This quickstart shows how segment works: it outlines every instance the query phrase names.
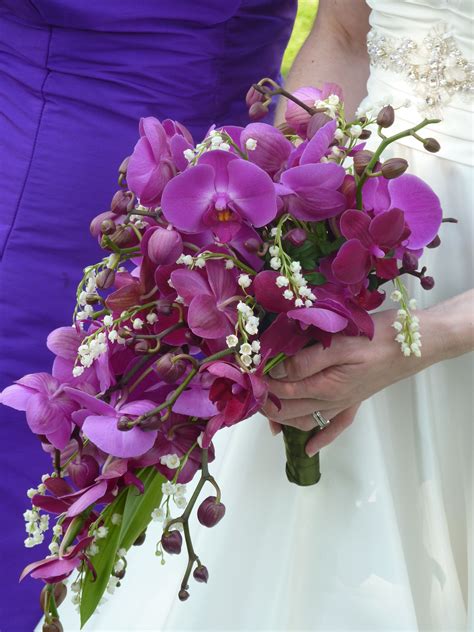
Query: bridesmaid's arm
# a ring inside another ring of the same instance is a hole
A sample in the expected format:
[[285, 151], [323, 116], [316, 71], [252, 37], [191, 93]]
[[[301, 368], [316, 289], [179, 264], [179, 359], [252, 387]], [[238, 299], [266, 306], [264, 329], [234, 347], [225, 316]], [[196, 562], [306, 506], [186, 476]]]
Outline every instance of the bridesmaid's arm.
[[[312, 30], [296, 58], [285, 83], [285, 88], [290, 91], [307, 85], [319, 86], [325, 81], [337, 83], [342, 87], [345, 99], [346, 113], [350, 118], [366, 93], [366, 84], [369, 74], [369, 60], [367, 52], [366, 37], [369, 27], [368, 19], [370, 11], [365, 0], [320, 0], [317, 16]], [[275, 122], [280, 123], [283, 119], [283, 104], [279, 106]]]

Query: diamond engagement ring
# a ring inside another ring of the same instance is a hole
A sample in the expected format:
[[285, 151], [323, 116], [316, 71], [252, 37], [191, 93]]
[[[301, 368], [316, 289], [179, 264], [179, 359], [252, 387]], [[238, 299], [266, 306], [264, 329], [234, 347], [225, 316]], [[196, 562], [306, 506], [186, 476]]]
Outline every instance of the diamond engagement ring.
[[330, 420], [326, 419], [322, 413], [318, 411], [312, 412], [312, 416], [317, 425], [320, 429], [324, 429], [326, 427], [330, 424]]

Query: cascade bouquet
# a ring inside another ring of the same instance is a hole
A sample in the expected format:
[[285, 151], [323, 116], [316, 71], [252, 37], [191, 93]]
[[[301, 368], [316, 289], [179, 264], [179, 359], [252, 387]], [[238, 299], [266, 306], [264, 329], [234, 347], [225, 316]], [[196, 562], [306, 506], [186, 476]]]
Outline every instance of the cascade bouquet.
[[[190, 577], [206, 583], [209, 572], [193, 547], [188, 518], [197, 505], [197, 518], [207, 528], [216, 525], [226, 513], [218, 484], [208, 469], [214, 457], [213, 436], [221, 429], [241, 422], [260, 410], [269, 398], [280, 405], [268, 390], [265, 374], [280, 361], [315, 341], [328, 348], [334, 334], [372, 337], [374, 325], [369, 312], [383, 304], [386, 284], [392, 282], [391, 297], [400, 303], [394, 335], [405, 356], [421, 354], [419, 325], [400, 275], [415, 275], [427, 290], [435, 283], [418, 264], [424, 248], [437, 245], [442, 214], [438, 198], [421, 179], [405, 173], [408, 165], [402, 158], [383, 159], [383, 151], [394, 141], [411, 134], [431, 152], [440, 148], [434, 139], [421, 138], [419, 133], [431, 120], [389, 137], [387, 130], [394, 122], [395, 110], [387, 104], [377, 114], [346, 121], [341, 90], [333, 84], [289, 93], [267, 78], [251, 87], [246, 97], [253, 123], [243, 127], [211, 128], [202, 142], [195, 144], [188, 130], [177, 121], [148, 118], [140, 120], [140, 137], [131, 155], [119, 167], [119, 189], [113, 197], [110, 210], [95, 217], [90, 230], [107, 254], [101, 261], [87, 267], [78, 287], [73, 325], [53, 330], [46, 343], [55, 356], [51, 373], [29, 374], [2, 392], [2, 404], [25, 411], [28, 424], [52, 458], [52, 471], [27, 493], [32, 502], [25, 514], [28, 547], [42, 542], [54, 515], [49, 557], [30, 564], [22, 573], [45, 581], [41, 596], [47, 631], [62, 630], [57, 607], [67, 594], [64, 580], [73, 574], [71, 589], [84, 626], [107, 590], [111, 594], [125, 577], [128, 549], [144, 541], [146, 528], [152, 519], [164, 522], [156, 555], [179, 554], [185, 544], [188, 558], [179, 592], [180, 600], [188, 599]], [[319, 481], [319, 458], [305, 455], [304, 445], [313, 432], [284, 428], [288, 479], [305, 486]], [[279, 128], [257, 121], [267, 112], [269, 101], [279, 94], [288, 98], [285, 124]], [[364, 148], [372, 127], [381, 140], [373, 152]], [[186, 484], [199, 475], [190, 499], [186, 500]], [[200, 499], [206, 483], [212, 493]]]

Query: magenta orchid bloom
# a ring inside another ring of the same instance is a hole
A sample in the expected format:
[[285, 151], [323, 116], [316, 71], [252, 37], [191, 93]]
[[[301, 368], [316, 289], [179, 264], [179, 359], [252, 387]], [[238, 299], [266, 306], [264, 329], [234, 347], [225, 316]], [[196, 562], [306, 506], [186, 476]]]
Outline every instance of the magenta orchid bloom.
[[75, 421], [80, 425], [83, 432], [97, 447], [113, 456], [125, 458], [141, 456], [152, 447], [156, 437], [157, 431], [150, 431], [146, 432], [137, 426], [125, 431], [117, 429], [117, 422], [122, 417], [133, 419], [151, 410], [156, 407], [156, 403], [146, 400], [139, 400], [115, 407], [82, 391], [68, 387], [65, 388], [70, 397], [83, 407], [83, 410], [77, 412], [74, 417]]
[[[248, 124], [241, 134], [240, 141], [242, 146], [247, 152], [249, 160], [261, 168], [272, 177], [278, 175], [285, 166], [288, 159], [293, 149], [292, 143], [286, 138], [282, 132], [271, 125], [259, 122]], [[254, 150], [246, 149], [246, 143], [253, 140], [257, 142]]]
[[[404, 214], [400, 209], [394, 208], [388, 211], [381, 212], [372, 219], [364, 212], [357, 210], [348, 210], [341, 216], [340, 229], [342, 233], [348, 240], [341, 247], [332, 264], [332, 271], [335, 277], [339, 282], [351, 285], [359, 283], [366, 278], [368, 273], [374, 266], [377, 272], [379, 260], [383, 259], [388, 251], [399, 245], [410, 233], [406, 230]], [[399, 273], [395, 264], [394, 277]], [[386, 268], [381, 276], [385, 278]]]
[[216, 361], [204, 366], [203, 370], [216, 377], [209, 391], [209, 398], [216, 406], [219, 412], [208, 421], [202, 441], [203, 448], [207, 448], [210, 444], [213, 436], [222, 426], [231, 426], [251, 416], [263, 406], [268, 396], [268, 391], [266, 383], [258, 373], [250, 373], [242, 372], [240, 368], [228, 362]]
[[20, 582], [28, 575], [36, 579], [41, 579], [47, 583], [54, 583], [62, 581], [70, 575], [85, 559], [85, 550], [93, 541], [93, 536], [89, 536], [81, 539], [74, 546], [70, 547], [66, 553], [61, 556], [50, 556], [41, 560], [28, 565], [23, 571], [20, 577]]
[[228, 152], [217, 150], [213, 150], [202, 155], [197, 166], [188, 169], [171, 180], [163, 192], [162, 207], [165, 218], [181, 231], [192, 233], [198, 233], [210, 228], [221, 242], [228, 242], [235, 236], [245, 221], [256, 227], [264, 226], [276, 216], [277, 209], [275, 192], [271, 178], [259, 167]]
[[174, 287], [189, 308], [187, 318], [188, 325], [193, 333], [206, 339], [217, 339], [233, 333], [236, 320], [236, 300], [242, 292], [235, 279], [235, 275], [231, 270], [227, 270], [223, 262], [215, 260], [208, 260], [204, 270], [206, 274], [193, 270], [178, 269], [171, 273], [171, 279]]
[[65, 391], [65, 387], [58, 379], [47, 373], [28, 374], [17, 381], [14, 385], [7, 387], [0, 395], [0, 403], [20, 411], [26, 411], [27, 422], [33, 433], [46, 436], [49, 442], [58, 449], [64, 449], [70, 438], [73, 425], [71, 419], [71, 415], [78, 407], [75, 401], [71, 399]]

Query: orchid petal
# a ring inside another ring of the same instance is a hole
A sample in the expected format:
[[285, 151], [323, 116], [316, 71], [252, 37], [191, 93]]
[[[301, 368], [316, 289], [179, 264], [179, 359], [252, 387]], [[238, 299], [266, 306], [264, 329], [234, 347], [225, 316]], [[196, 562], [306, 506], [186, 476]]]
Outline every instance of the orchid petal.
[[288, 317], [299, 321], [307, 325], [312, 325], [324, 331], [331, 333], [336, 333], [342, 331], [348, 325], [348, 319], [329, 310], [313, 307], [315, 308], [304, 308], [292, 310], [287, 313]]
[[353, 284], [358, 283], [364, 279], [369, 271], [371, 266], [371, 258], [369, 252], [361, 243], [358, 239], [351, 239], [343, 244], [332, 263], [332, 271], [335, 277], [341, 282], [347, 284]]
[[231, 333], [232, 328], [229, 321], [223, 312], [217, 309], [215, 297], [201, 295], [195, 297], [190, 304], [188, 312], [188, 325], [192, 332], [201, 337], [211, 339], [216, 339]]
[[121, 431], [117, 429], [117, 416], [112, 417], [92, 415], [86, 418], [82, 427], [83, 433], [99, 448], [105, 452], [114, 456], [123, 458], [140, 456], [149, 450], [153, 445], [156, 435], [156, 431], [143, 432], [140, 428], [136, 427], [126, 431]]

